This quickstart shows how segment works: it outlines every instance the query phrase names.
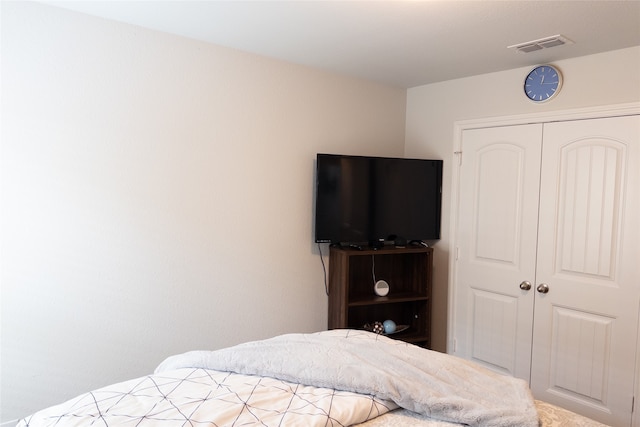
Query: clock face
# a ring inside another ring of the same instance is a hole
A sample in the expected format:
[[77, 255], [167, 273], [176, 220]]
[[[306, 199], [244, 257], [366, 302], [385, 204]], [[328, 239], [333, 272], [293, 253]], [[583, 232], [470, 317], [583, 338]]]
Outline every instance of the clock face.
[[543, 65], [535, 68], [527, 75], [524, 85], [524, 92], [529, 99], [536, 102], [544, 102], [554, 97], [559, 92], [562, 82], [562, 78], [560, 73], [555, 67], [547, 65]]

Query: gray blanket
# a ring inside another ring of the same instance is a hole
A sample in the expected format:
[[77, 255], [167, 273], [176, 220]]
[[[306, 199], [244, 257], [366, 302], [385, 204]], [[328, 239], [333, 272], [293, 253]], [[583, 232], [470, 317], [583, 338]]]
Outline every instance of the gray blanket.
[[209, 369], [270, 377], [291, 382], [373, 395], [381, 399], [391, 400], [400, 406], [435, 419], [476, 426], [497, 427], [538, 427], [538, 417], [529, 388], [524, 381], [492, 372], [471, 362], [449, 355], [432, 351], [365, 331], [335, 330], [311, 334], [289, 334], [262, 341], [251, 342], [216, 351], [194, 351], [170, 357], [160, 364], [155, 373], [187, 367]]

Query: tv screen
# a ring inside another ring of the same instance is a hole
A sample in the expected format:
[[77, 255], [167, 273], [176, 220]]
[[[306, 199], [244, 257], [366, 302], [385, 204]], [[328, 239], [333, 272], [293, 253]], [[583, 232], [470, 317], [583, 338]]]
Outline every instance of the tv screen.
[[317, 243], [348, 244], [371, 244], [383, 241], [418, 241], [440, 239], [442, 160], [432, 160], [317, 154], [315, 237]]

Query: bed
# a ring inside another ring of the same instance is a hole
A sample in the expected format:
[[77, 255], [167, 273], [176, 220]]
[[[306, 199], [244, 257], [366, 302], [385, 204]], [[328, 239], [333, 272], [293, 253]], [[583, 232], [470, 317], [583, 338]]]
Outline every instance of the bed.
[[596, 422], [549, 404], [534, 400], [525, 381], [494, 373], [468, 361], [422, 348], [370, 332], [344, 329], [307, 334], [289, 334], [215, 351], [193, 351], [169, 357], [158, 366], [153, 374], [119, 383], [85, 393], [59, 405], [44, 409], [21, 420], [17, 427], [126, 426], [348, 426], [355, 425], [363, 427], [400, 426], [450, 427], [460, 425], [496, 427], [517, 426], [603, 426]]

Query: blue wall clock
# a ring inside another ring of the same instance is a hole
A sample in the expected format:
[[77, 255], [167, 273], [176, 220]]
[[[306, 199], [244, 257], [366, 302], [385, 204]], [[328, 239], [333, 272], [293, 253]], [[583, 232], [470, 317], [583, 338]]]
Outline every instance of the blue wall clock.
[[553, 66], [549, 65], [540, 65], [531, 70], [527, 76], [524, 83], [524, 92], [529, 99], [537, 103], [548, 101], [558, 94], [562, 85], [562, 76], [559, 70]]

